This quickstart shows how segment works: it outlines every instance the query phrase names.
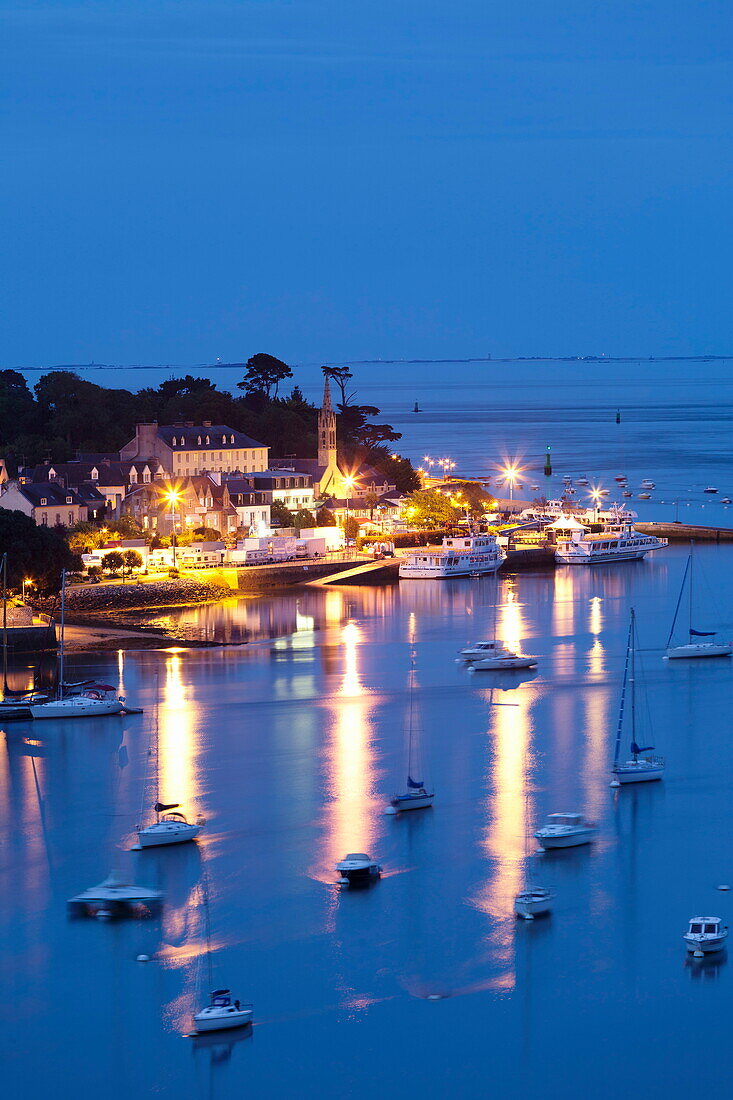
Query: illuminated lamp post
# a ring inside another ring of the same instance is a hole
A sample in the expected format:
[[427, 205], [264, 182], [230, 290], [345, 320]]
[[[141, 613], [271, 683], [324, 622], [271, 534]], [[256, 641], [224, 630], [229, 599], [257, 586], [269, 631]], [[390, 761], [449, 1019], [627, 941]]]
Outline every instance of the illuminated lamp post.
[[172, 488], [166, 492], [165, 497], [171, 506], [172, 530], [173, 567], [176, 568], [176, 538], [175, 515], [175, 509], [176, 505], [181, 499], [181, 495], [179, 491]]

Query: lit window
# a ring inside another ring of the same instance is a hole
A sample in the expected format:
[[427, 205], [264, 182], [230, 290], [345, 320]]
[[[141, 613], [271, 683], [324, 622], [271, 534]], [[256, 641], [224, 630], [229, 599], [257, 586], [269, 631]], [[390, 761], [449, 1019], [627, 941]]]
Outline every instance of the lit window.
[[210, 445], [210, 439], [209, 435], [206, 435], [205, 441], [206, 443], [206, 445]]
[[233, 434], [230, 437], [230, 443], [233, 445], [235, 441], [235, 438]]
[[66, 499], [66, 503], [68, 504], [72, 504], [73, 502], [73, 497], [71, 496], [67, 496]]
[[177, 437], [175, 436], [173, 436], [172, 441], [172, 445], [174, 448], [177, 444]]
[[40, 504], [43, 506], [47, 505], [47, 498], [41, 498]]
[[197, 438], [197, 442], [199, 446], [201, 445], [202, 441], [202, 437], [199, 435]]

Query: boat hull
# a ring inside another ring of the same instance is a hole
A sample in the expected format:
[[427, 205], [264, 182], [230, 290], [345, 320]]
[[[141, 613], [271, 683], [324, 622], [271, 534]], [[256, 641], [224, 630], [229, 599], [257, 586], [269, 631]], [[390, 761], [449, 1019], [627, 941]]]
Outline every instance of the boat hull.
[[188, 842], [193, 840], [200, 833], [202, 826], [195, 824], [185, 823], [170, 823], [160, 822], [138, 831], [138, 840], [140, 849]]
[[515, 897], [515, 915], [524, 919], [532, 919], [536, 916], [544, 915], [550, 912], [551, 908], [552, 895], [547, 890], [535, 889], [522, 892]]
[[428, 566], [413, 566], [403, 562], [399, 568], [399, 579], [444, 579], [452, 577], [471, 576], [489, 574], [498, 570], [505, 558], [501, 557], [494, 560], [472, 564], [464, 567]]
[[664, 764], [640, 762], [635, 763], [631, 761], [614, 769], [614, 777], [621, 785], [662, 780], [664, 773]]
[[194, 1016], [194, 1025], [197, 1033], [205, 1033], [243, 1027], [251, 1023], [253, 1019], [253, 1010], [249, 1008], [237, 1010], [233, 1005], [228, 1008], [219, 1009], [207, 1008]]
[[617, 552], [599, 553], [593, 555], [580, 552], [564, 552], [556, 551], [556, 560], [559, 564], [572, 565], [588, 565], [607, 564], [624, 561], [641, 560], [650, 552], [661, 547], [648, 547], [636, 549], [622, 550]]
[[87, 700], [77, 696], [70, 699], [65, 699], [29, 706], [32, 719], [71, 719], [87, 717], [95, 717], [120, 714], [123, 708], [122, 703], [118, 700]]
[[391, 801], [390, 805], [400, 812], [410, 810], [414, 810], [432, 807], [434, 796], [434, 792], [426, 793], [420, 794], [404, 794], [396, 795]]
[[726, 946], [727, 935], [700, 937], [693, 935], [685, 934], [684, 938], [688, 952], [701, 952], [706, 954], [716, 952], [721, 950]]
[[580, 846], [591, 843], [595, 839], [596, 829], [585, 828], [566, 833], [543, 834], [542, 831], [535, 833], [535, 837], [543, 849], [550, 850]]
[[668, 649], [666, 655], [668, 659], [693, 659], [730, 656], [733, 652], [733, 645], [725, 644], [707, 643], [697, 644], [693, 643]]
[[537, 663], [537, 659], [532, 657], [519, 655], [514, 657], [478, 659], [469, 660], [469, 671], [497, 671], [517, 669], [523, 669], [536, 667]]

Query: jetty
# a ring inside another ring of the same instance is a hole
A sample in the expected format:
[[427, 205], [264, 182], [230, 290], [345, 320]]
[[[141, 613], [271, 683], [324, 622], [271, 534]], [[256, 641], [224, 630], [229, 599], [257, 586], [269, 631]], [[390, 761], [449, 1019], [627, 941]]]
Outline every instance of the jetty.
[[637, 522], [633, 525], [639, 532], [666, 538], [670, 541], [704, 541], [720, 543], [733, 541], [733, 529], [710, 526], [686, 524], [681, 522]]

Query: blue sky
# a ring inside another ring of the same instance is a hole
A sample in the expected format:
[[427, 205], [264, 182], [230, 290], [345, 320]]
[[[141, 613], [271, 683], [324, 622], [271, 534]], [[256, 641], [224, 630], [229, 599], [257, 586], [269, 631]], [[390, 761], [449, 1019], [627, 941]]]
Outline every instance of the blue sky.
[[731, 4], [706, 0], [443, 2], [217, 0], [0, 3], [2, 110], [3, 307], [0, 318], [1, 366], [87, 362], [195, 363], [241, 359], [264, 349], [291, 361], [522, 354], [723, 354], [733, 349], [730, 295], [732, 141]]

